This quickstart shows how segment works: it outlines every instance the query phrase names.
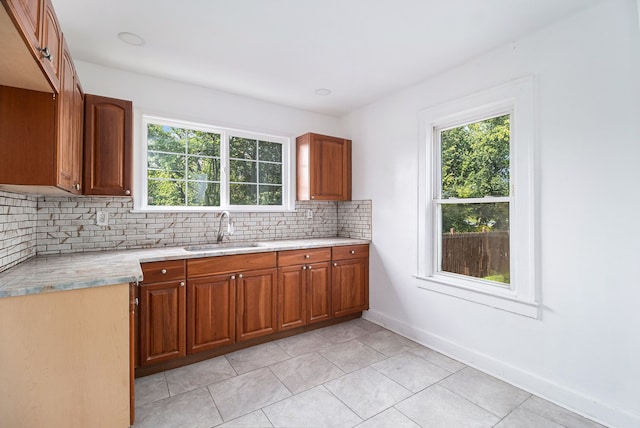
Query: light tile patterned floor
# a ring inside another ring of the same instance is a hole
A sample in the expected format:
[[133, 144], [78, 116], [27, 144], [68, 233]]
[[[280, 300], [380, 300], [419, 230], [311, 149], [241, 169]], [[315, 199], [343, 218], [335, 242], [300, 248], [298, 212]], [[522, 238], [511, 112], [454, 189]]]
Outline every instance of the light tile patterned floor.
[[358, 319], [334, 326], [242, 350], [205, 361], [136, 380], [136, 428], [280, 427], [353, 427], [366, 428], [441, 427], [445, 428], [466, 427], [528, 428], [550, 427], [589, 428], [602, 426], [582, 417], [362, 319]]

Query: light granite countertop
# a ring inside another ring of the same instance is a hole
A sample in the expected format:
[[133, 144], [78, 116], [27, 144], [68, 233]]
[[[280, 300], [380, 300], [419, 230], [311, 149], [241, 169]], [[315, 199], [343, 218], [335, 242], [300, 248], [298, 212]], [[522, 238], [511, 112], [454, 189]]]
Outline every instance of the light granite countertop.
[[344, 238], [317, 238], [309, 239], [252, 242], [252, 246], [232, 246], [206, 250], [188, 251], [183, 247], [149, 248], [149, 249], [79, 253], [51, 256], [37, 256], [5, 271], [0, 274], [0, 298], [35, 294], [58, 291], [88, 288], [141, 281], [143, 277], [140, 263], [158, 261], [207, 257], [251, 253], [350, 245], [369, 244], [368, 240]]

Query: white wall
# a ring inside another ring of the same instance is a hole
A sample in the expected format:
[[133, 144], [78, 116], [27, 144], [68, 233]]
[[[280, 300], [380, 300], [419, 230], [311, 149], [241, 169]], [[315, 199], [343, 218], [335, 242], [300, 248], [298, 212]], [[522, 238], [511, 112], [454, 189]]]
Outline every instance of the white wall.
[[150, 113], [168, 116], [174, 118], [253, 131], [293, 137], [309, 132], [326, 133], [332, 135], [341, 134], [338, 121], [335, 117], [308, 112], [258, 100], [202, 87], [101, 66], [81, 61], [74, 61], [85, 93], [132, 100], [135, 109]]
[[[371, 266], [371, 317], [402, 333], [558, 403], [615, 427], [640, 426], [640, 176], [640, 38], [636, 0], [611, 0], [569, 18], [342, 118], [348, 136], [354, 140], [354, 199], [373, 199], [373, 242]], [[530, 74], [537, 78], [537, 178], [538, 281], [542, 307], [540, 319], [536, 320], [417, 288], [416, 274], [418, 111]]]

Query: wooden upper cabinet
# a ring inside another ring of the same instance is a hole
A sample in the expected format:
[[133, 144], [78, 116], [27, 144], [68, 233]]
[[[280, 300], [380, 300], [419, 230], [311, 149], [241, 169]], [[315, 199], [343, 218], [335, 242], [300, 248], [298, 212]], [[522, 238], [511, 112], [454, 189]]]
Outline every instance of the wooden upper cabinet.
[[351, 140], [317, 134], [309, 133], [296, 138], [297, 176], [297, 200], [351, 200], [351, 179], [352, 173]]
[[41, 24], [44, 2], [43, 0], [7, 0], [7, 2], [10, 6], [24, 36], [33, 50], [37, 52], [37, 49], [40, 45]]
[[123, 100], [87, 94], [85, 98], [84, 129], [84, 194], [91, 195], [130, 196], [132, 187], [132, 102]]
[[81, 194], [82, 143], [82, 139], [78, 132], [78, 115], [82, 119], [82, 110], [77, 99], [83, 95], [77, 93], [80, 87], [75, 84], [77, 79], [73, 62], [65, 42], [63, 46], [62, 57], [60, 92], [58, 98], [58, 126], [57, 163], [57, 186], [63, 189], [77, 194]]
[[41, 30], [40, 47], [36, 48], [38, 52], [41, 63], [45, 72], [48, 76], [51, 83], [54, 89], [59, 87], [61, 68], [62, 55], [61, 54], [63, 49], [62, 42], [62, 32], [56, 15], [52, 5], [51, 0], [44, 0], [44, 4], [41, 23]]

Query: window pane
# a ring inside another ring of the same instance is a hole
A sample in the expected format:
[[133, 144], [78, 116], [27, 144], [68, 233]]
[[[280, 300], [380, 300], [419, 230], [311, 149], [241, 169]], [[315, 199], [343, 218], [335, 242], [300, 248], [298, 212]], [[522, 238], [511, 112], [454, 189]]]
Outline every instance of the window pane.
[[257, 141], [238, 137], [230, 136], [229, 143], [230, 157], [239, 159], [256, 160], [257, 158]]
[[172, 178], [176, 179], [180, 178], [184, 178], [185, 159], [184, 155], [178, 155], [153, 152], [149, 151], [147, 156], [149, 177], [153, 177]]
[[182, 139], [181, 133], [179, 128], [176, 128], [154, 124], [148, 124], [147, 131], [147, 146], [148, 150], [162, 151], [176, 153], [185, 153], [185, 140]]
[[259, 183], [276, 184], [282, 184], [282, 164], [275, 164], [265, 163], [259, 162]]
[[460, 204], [441, 204], [442, 238], [442, 258], [441, 271], [448, 272], [509, 284], [510, 280], [509, 212], [509, 202], [502, 203]]
[[257, 205], [257, 185], [241, 184], [235, 184], [231, 183], [230, 186], [230, 201], [231, 205]]
[[189, 180], [214, 181], [220, 181], [220, 159], [214, 158], [190, 156], [188, 159], [189, 172], [188, 176]]
[[230, 160], [230, 182], [236, 182], [257, 183], [257, 162], [234, 160]]
[[194, 182], [190, 181], [188, 184], [188, 205], [193, 206], [220, 206], [220, 183], [204, 182]]
[[185, 205], [185, 186], [184, 182], [168, 180], [154, 180], [150, 179], [148, 182], [148, 205], [159, 206], [181, 206]]
[[203, 156], [211, 156], [220, 157], [220, 135], [218, 134], [199, 131], [192, 131], [191, 137], [188, 141], [188, 153]]
[[259, 144], [259, 154], [258, 159], [262, 161], [277, 162], [282, 162], [282, 144], [270, 142], [260, 141]]
[[276, 186], [260, 185], [259, 190], [259, 205], [282, 205], [282, 186]]
[[510, 115], [504, 115], [442, 131], [440, 135], [441, 140], [442, 178], [442, 198], [476, 198], [488, 196], [509, 196], [509, 160], [510, 138]]

